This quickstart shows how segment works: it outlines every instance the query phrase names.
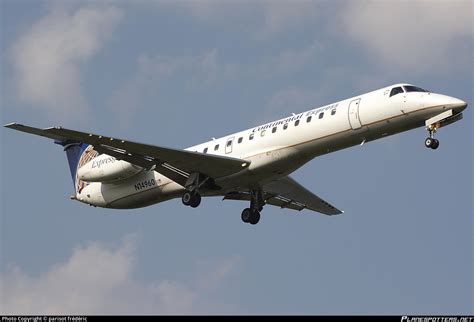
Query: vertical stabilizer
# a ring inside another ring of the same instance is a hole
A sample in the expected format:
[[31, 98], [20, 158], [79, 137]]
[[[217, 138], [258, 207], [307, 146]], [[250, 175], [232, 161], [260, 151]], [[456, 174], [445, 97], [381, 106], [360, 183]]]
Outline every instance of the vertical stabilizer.
[[93, 150], [93, 147], [87, 144], [75, 141], [66, 140], [62, 141], [56, 140], [55, 143], [63, 146], [66, 153], [73, 183], [75, 188], [75, 192], [78, 193], [84, 186], [86, 184], [77, 178], [77, 169], [91, 159], [97, 155], [97, 152]]

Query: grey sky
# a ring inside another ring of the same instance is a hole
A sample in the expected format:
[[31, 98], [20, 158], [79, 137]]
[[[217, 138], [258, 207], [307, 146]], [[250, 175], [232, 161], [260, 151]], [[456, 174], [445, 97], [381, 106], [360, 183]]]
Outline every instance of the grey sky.
[[434, 152], [423, 147], [426, 131], [419, 129], [317, 158], [292, 175], [305, 186], [346, 212], [335, 219], [306, 211], [299, 213], [266, 206], [258, 226], [243, 225], [239, 217], [245, 203], [206, 198], [197, 210], [182, 206], [179, 199], [141, 209], [124, 211], [92, 208], [68, 199], [73, 188], [64, 152], [49, 140], [1, 129], [2, 144], [0, 313], [116, 313], [156, 314], [177, 313], [301, 314], [473, 314], [473, 134], [472, 130], [473, 54], [473, 5], [471, 1], [338, 1], [161, 1], [81, 2], [1, 0], [1, 110], [3, 123], [16, 122], [42, 127], [60, 125], [160, 145], [181, 148], [288, 115], [398, 82], [407, 82], [468, 101], [469, 106], [462, 121], [439, 131], [440, 148]]

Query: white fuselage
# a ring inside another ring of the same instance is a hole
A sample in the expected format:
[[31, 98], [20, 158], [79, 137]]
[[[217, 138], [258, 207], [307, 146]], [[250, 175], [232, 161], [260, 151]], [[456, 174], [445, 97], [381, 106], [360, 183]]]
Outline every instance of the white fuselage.
[[[291, 173], [315, 157], [349, 147], [419, 127], [424, 126], [426, 120], [449, 109], [465, 109], [465, 102], [448, 96], [426, 92], [405, 92], [390, 97], [390, 89], [399, 85], [394, 85], [285, 118], [187, 148], [186, 150], [250, 160], [250, 166], [241, 173], [229, 177], [215, 178], [216, 184], [223, 189], [216, 191], [203, 191], [202, 196], [221, 195], [228, 191], [239, 190], [240, 187], [258, 187], [265, 183]], [[114, 208], [136, 208], [178, 197], [184, 192], [184, 187], [153, 170], [149, 171], [144, 170], [125, 179], [111, 182], [90, 182], [75, 196], [79, 200], [95, 206]], [[117, 160], [115, 164], [127, 162]]]

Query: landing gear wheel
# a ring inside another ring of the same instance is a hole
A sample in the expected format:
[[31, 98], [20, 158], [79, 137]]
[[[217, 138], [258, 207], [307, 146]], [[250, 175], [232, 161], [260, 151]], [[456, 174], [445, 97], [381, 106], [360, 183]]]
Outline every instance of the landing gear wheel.
[[187, 206], [190, 206], [193, 199], [193, 194], [189, 191], [187, 191], [183, 194], [182, 199], [182, 203]]
[[254, 210], [251, 214], [251, 216], [249, 222], [250, 224], [255, 225], [259, 222], [260, 218], [260, 212], [258, 210]]
[[254, 225], [258, 223], [260, 219], [260, 212], [265, 204], [264, 196], [262, 190], [250, 190], [250, 208], [246, 208], [242, 211], [241, 218], [243, 222], [248, 223]]
[[431, 148], [434, 141], [435, 140], [431, 138], [427, 138], [425, 141], [425, 147], [430, 148]]
[[193, 197], [191, 201], [190, 206], [193, 208], [195, 208], [199, 206], [201, 202], [201, 198], [200, 194], [196, 193]]
[[182, 203], [187, 206], [190, 206], [194, 208], [198, 207], [201, 201], [201, 197], [199, 193], [195, 192], [187, 191], [183, 194], [182, 199]]
[[425, 141], [425, 145], [427, 148], [436, 149], [439, 147], [439, 141], [437, 139], [431, 138], [427, 138]]
[[241, 218], [244, 223], [249, 223], [250, 221], [251, 216], [252, 218], [252, 213], [250, 209], [251, 208], [246, 208], [242, 211]]

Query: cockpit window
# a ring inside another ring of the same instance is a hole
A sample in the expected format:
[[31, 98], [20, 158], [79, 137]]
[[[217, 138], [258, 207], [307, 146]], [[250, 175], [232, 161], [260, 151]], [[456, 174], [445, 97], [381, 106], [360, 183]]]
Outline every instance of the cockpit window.
[[413, 86], [404, 86], [406, 92], [428, 92], [428, 91], [419, 87]]
[[390, 97], [391, 97], [400, 93], [403, 93], [404, 92], [402, 88], [403, 87], [396, 87], [392, 89], [390, 93]]

